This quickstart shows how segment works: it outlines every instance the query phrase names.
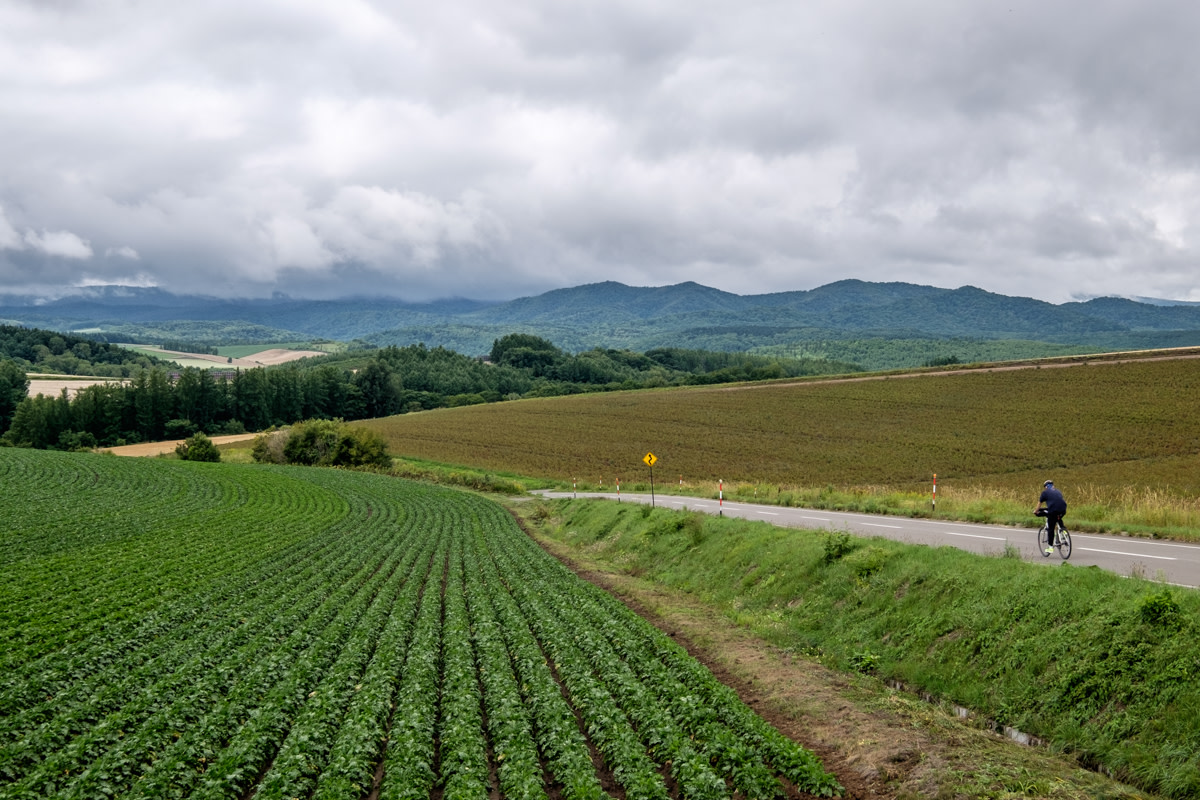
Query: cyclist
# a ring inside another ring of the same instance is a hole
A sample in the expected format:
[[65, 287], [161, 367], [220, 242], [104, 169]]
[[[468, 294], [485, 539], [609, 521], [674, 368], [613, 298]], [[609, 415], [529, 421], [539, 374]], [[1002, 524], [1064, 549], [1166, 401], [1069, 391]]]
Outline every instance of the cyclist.
[[1046, 480], [1036, 508], [1034, 510], [1034, 515], [1046, 517], [1048, 534], [1048, 545], [1046, 553], [1050, 553], [1055, 542], [1055, 535], [1067, 510], [1067, 504], [1060, 490], [1056, 488], [1051, 480]]

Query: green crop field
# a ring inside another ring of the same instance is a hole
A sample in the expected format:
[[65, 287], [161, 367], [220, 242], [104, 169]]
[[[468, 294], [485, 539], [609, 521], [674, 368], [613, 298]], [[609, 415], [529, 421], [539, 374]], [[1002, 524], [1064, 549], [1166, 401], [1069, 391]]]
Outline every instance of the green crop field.
[[0, 798], [184, 797], [229, 798], [495, 797], [520, 798], [604, 798], [607, 786], [626, 798], [770, 798], [789, 786], [823, 796], [840, 789], [814, 756], [774, 730], [673, 642], [606, 594], [579, 580], [526, 537], [503, 508], [481, 497], [383, 476], [322, 469], [209, 464], [7, 449], [0, 457]]
[[268, 350], [280, 349], [289, 350], [309, 350], [329, 352], [339, 352], [345, 349], [345, 344], [330, 342], [318, 343], [299, 341], [251, 345], [225, 345], [217, 348], [218, 353], [222, 356], [237, 358], [248, 358]]
[[[658, 486], [670, 488], [681, 482], [693, 492], [714, 494], [721, 479], [727, 492], [751, 492], [778, 500], [790, 490], [896, 492], [910, 496], [898, 505], [906, 514], [927, 507], [932, 477], [938, 475], [940, 512], [971, 500], [971, 515], [989, 516], [991, 504], [1026, 517], [1046, 477], [1067, 489], [1075, 522], [1098, 529], [1123, 527], [1133, 531], [1200, 530], [1200, 414], [1194, 413], [1200, 393], [1200, 361], [1185, 359], [1120, 363], [1093, 363], [1013, 370], [981, 370], [872, 379], [673, 389], [530, 400], [402, 415], [368, 423], [387, 438], [392, 452], [409, 457], [566, 481], [578, 478], [583, 486], [648, 484], [643, 454], [655, 453]], [[795, 502], [818, 502], [821, 497], [799, 492]]]

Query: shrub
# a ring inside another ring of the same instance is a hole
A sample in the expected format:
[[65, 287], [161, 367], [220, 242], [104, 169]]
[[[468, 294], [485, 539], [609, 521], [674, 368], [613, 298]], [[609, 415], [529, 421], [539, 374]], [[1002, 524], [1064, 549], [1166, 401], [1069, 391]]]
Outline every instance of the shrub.
[[252, 459], [258, 463], [267, 463], [282, 464], [287, 462], [284, 454], [284, 448], [288, 438], [288, 431], [272, 429], [257, 435], [253, 442], [251, 452]]
[[173, 419], [166, 422], [164, 428], [165, 434], [168, 439], [182, 439], [190, 436], [198, 431], [198, 427], [188, 419]]
[[862, 650], [864, 651], [854, 653], [849, 657], [848, 662], [849, 666], [854, 670], [864, 674], [868, 674], [877, 670], [880, 662], [880, 657], [869, 650]]
[[873, 546], [869, 546], [860, 550], [846, 559], [846, 563], [850, 566], [859, 580], [867, 580], [880, 571], [888, 560], [889, 554], [886, 550]]
[[823, 542], [824, 553], [823, 560], [824, 564], [830, 564], [840, 559], [855, 548], [849, 532], [839, 532], [826, 535]]
[[256, 462], [297, 464], [311, 466], [335, 466], [352, 467], [367, 466], [390, 467], [391, 459], [385, 440], [379, 434], [364, 428], [347, 426], [340, 420], [310, 420], [297, 424], [286, 430], [272, 431], [256, 437], [252, 449], [252, 457]]
[[1181, 623], [1180, 606], [1169, 590], [1164, 588], [1161, 592], [1144, 598], [1140, 607], [1140, 614], [1143, 621], [1151, 625], [1165, 627], [1178, 627]]
[[207, 462], [220, 462], [220, 452], [216, 445], [204, 433], [196, 433], [177, 446], [175, 451], [181, 460]]
[[71, 451], [85, 451], [93, 449], [97, 447], [97, 441], [94, 435], [89, 432], [64, 431], [60, 435], [57, 449]]
[[246, 432], [244, 423], [240, 420], [234, 419], [212, 428], [210, 432], [219, 435], [239, 435]]

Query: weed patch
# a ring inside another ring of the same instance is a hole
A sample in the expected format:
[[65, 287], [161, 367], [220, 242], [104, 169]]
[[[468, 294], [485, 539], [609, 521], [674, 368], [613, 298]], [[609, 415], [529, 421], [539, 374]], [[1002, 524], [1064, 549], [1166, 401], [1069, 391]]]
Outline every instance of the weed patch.
[[1169, 589], [1164, 588], [1161, 592], [1145, 597], [1140, 606], [1140, 614], [1143, 621], [1152, 626], [1177, 629], [1183, 626], [1180, 606], [1173, 596]]
[[827, 534], [823, 538], [823, 555], [822, 559], [825, 564], [830, 564], [842, 558], [853, 550], [856, 545], [855, 541], [848, 532], [836, 532]]

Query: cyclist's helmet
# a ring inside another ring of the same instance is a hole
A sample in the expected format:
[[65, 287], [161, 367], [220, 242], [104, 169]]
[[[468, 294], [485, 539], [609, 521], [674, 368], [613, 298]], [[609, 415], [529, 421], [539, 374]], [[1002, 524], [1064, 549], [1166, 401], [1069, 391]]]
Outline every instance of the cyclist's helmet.
[[1053, 481], [1049, 480], [1048, 480], [1044, 482], [1044, 487], [1049, 487], [1053, 486]]

